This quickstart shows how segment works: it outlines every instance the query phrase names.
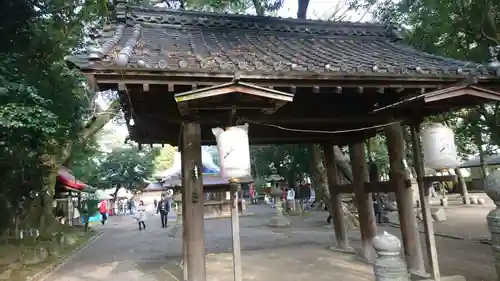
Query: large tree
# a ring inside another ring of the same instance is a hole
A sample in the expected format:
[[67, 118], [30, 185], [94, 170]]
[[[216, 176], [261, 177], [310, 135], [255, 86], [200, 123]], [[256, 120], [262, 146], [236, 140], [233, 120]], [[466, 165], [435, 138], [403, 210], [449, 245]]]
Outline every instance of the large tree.
[[115, 191], [114, 196], [116, 197], [118, 190], [122, 187], [126, 188], [130, 190], [142, 184], [153, 174], [155, 166], [154, 163], [154, 159], [159, 155], [159, 149], [147, 149], [140, 151], [133, 147], [128, 146], [126, 147], [117, 148], [105, 156], [107, 157], [99, 164], [100, 186], [103, 187], [114, 187]]

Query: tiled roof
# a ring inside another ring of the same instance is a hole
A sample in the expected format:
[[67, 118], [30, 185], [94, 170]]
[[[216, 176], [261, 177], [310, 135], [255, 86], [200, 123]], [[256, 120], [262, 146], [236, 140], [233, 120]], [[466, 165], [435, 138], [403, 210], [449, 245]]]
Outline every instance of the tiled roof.
[[67, 60], [82, 69], [94, 70], [123, 68], [128, 69], [156, 71], [207, 72], [232, 73], [237, 72], [253, 74], [291, 75], [310, 74], [321, 76], [336, 75], [440, 76], [495, 75], [496, 71], [478, 64], [460, 61], [424, 53], [411, 48], [404, 44], [393, 27], [386, 25], [366, 23], [332, 22], [309, 20], [302, 20], [169, 10], [165, 9], [125, 6], [115, 8], [117, 21], [103, 30], [99, 37], [99, 44], [88, 49], [85, 53], [67, 58]]

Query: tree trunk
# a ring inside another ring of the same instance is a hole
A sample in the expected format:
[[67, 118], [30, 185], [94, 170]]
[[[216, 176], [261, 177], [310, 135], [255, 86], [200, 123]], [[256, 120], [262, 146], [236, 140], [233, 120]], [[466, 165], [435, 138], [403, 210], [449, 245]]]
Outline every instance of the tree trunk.
[[[62, 164], [68, 167], [70, 167], [72, 163], [72, 151], [74, 147], [74, 142], [69, 142], [62, 146], [63, 147], [59, 155], [45, 155], [43, 161], [45, 165], [49, 167], [50, 173], [44, 180], [44, 186], [43, 186], [39, 196], [30, 209], [27, 220], [31, 222], [39, 218], [38, 228], [41, 234], [42, 238], [51, 238], [53, 226], [57, 225], [53, 212], [53, 199], [58, 171]], [[120, 103], [119, 99], [117, 99], [111, 103], [107, 110], [93, 118], [89, 121], [80, 135], [79, 141], [83, 143], [98, 132], [111, 120], [115, 117], [120, 107]]]
[[298, 0], [298, 4], [297, 17], [298, 19], [302, 19], [305, 20], [307, 15], [307, 11], [310, 0]]
[[481, 166], [481, 182], [488, 174], [488, 169], [486, 168], [486, 164], [484, 161], [484, 156], [483, 143], [483, 139], [481, 135], [481, 130], [476, 130], [476, 136], [475, 134], [476, 140], [477, 149], [479, 152], [479, 162]]
[[[329, 213], [332, 214], [332, 210], [330, 205], [332, 201], [329, 190], [328, 185], [328, 181], [325, 167], [322, 160], [321, 155], [321, 151], [318, 145], [312, 145], [312, 150], [311, 152], [313, 165], [312, 166], [311, 176], [313, 185], [318, 198], [322, 198], [325, 205]], [[343, 209], [345, 218], [345, 222], [349, 224], [350, 227], [359, 227], [359, 222], [357, 216], [353, 214], [348, 210], [346, 205], [343, 203]], [[339, 147], [335, 146], [334, 149]]]
[[119, 189], [123, 186], [121, 184], [117, 184], [113, 195], [113, 198], [116, 202], [118, 191], [119, 193]]
[[460, 168], [455, 168], [454, 170], [457, 177], [461, 195], [464, 200], [467, 200], [464, 198], [468, 197], [468, 192], [466, 183], [464, 178], [461, 172]]
[[345, 179], [352, 183], [352, 171], [351, 166], [349, 162], [346, 158], [341, 150], [338, 146], [334, 146], [334, 150], [336, 161], [336, 163], [339, 169], [342, 173]]
[[[40, 231], [40, 238], [49, 240], [52, 239], [52, 233], [57, 222], [53, 213], [53, 201], [55, 186], [59, 167], [51, 160], [44, 162], [44, 164], [48, 170], [46, 175], [42, 179], [43, 184], [37, 196], [33, 201], [26, 216], [26, 226], [36, 228]], [[52, 159], [50, 155], [46, 158]]]
[[[101, 113], [90, 120], [80, 134], [79, 143], [83, 145], [87, 141], [98, 132], [117, 115], [121, 107], [120, 100], [116, 98], [109, 106], [106, 110]], [[65, 166], [69, 168], [72, 164], [72, 153], [73, 143], [69, 143], [66, 149], [66, 153], [61, 157], [61, 162]]]
[[252, 0], [256, 13], [257, 16], [264, 16], [265, 14], [265, 10], [260, 0]]

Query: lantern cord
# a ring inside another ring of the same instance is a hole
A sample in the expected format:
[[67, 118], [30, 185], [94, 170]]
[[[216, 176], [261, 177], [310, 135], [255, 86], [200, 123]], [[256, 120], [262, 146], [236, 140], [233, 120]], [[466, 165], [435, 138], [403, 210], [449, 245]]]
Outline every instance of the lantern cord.
[[401, 121], [395, 121], [388, 123], [377, 125], [371, 126], [352, 129], [341, 130], [331, 131], [316, 130], [304, 129], [288, 128], [273, 124], [269, 124], [263, 123], [256, 121], [250, 120], [242, 117], [238, 117], [237, 121], [237, 125], [240, 125], [244, 123], [249, 123], [259, 125], [276, 128], [282, 130], [286, 131], [299, 132], [309, 133], [328, 134], [338, 134], [364, 131], [372, 129], [377, 129], [391, 125]]

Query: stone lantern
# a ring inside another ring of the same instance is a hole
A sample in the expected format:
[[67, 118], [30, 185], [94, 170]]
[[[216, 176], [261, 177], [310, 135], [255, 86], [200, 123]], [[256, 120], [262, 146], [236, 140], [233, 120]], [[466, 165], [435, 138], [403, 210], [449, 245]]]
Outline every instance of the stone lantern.
[[279, 183], [285, 179], [277, 173], [277, 169], [274, 166], [274, 164], [270, 164], [271, 174], [265, 179], [271, 183], [271, 190], [270, 192], [274, 199], [276, 211], [276, 215], [272, 217], [270, 221], [269, 220], [269, 225], [275, 227], [285, 227], [290, 225], [290, 221], [283, 214], [283, 209], [281, 197], [282, 193]]
[[484, 189], [487, 195], [495, 202], [496, 208], [488, 213], [487, 220], [488, 228], [491, 234], [492, 248], [494, 256], [494, 260], [498, 278], [500, 279], [500, 171], [495, 171], [487, 176], [484, 181]]

